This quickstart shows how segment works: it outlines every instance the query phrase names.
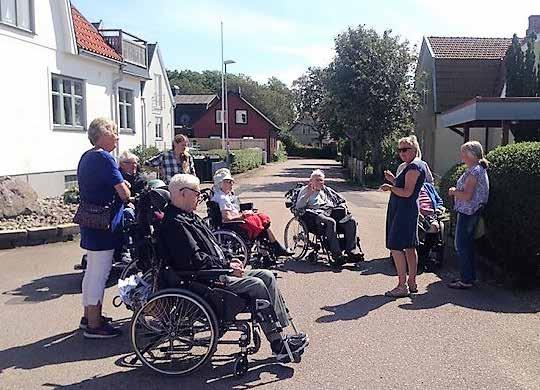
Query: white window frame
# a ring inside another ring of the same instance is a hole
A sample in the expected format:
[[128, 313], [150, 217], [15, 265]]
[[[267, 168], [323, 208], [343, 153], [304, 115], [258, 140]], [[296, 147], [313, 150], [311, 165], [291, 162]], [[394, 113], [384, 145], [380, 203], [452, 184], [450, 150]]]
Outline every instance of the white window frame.
[[[248, 124], [248, 111], [246, 110], [236, 110], [235, 113], [235, 123], [238, 124]], [[245, 115], [245, 121], [241, 120], [244, 113]]]
[[[130, 89], [124, 88], [118, 88], [118, 103], [119, 125], [119, 131], [122, 133], [135, 133], [135, 116], [134, 91]], [[123, 122], [126, 126], [122, 127], [121, 125]], [[130, 95], [131, 99], [126, 98]]]
[[227, 111], [217, 110], [216, 109], [215, 119], [217, 124], [221, 124], [223, 121], [224, 116], [225, 118], [225, 114], [223, 114]]
[[154, 73], [154, 77], [155, 83], [154, 87], [153, 108], [156, 110], [162, 110], [164, 105], [163, 86], [163, 81], [162, 83], [163, 78], [161, 74]]
[[28, 27], [22, 25], [18, 14], [20, 10], [19, 9], [19, 5], [24, 0], [11, 0], [16, 7], [12, 10], [14, 14], [15, 23], [3, 19], [2, 14], [2, 8], [5, 7], [5, 4], [8, 4], [8, 0], [0, 0], [0, 24], [9, 26], [21, 30], [32, 33], [34, 33], [35, 21], [34, 0], [28, 0]]
[[[85, 130], [86, 126], [86, 93], [84, 80], [56, 74], [51, 74], [50, 78], [51, 82], [51, 86], [50, 90], [51, 96], [51, 116], [53, 125], [53, 129], [66, 130]], [[64, 102], [65, 98], [70, 99], [71, 116], [71, 123], [66, 123], [66, 114]], [[75, 124], [76, 102], [81, 100], [81, 124]], [[54, 99], [56, 95], [58, 97], [59, 105], [58, 109], [60, 117], [59, 121], [55, 121], [55, 110]], [[64, 91], [64, 85], [66, 81], [70, 83], [69, 91]], [[54, 85], [55, 79], [58, 80], [59, 86], [57, 91], [54, 90]], [[80, 88], [81, 94], [76, 94], [76, 84], [80, 84]]]
[[155, 133], [155, 139], [160, 141], [163, 140], [163, 118], [161, 117], [155, 117], [155, 122], [156, 120], [154, 127]]

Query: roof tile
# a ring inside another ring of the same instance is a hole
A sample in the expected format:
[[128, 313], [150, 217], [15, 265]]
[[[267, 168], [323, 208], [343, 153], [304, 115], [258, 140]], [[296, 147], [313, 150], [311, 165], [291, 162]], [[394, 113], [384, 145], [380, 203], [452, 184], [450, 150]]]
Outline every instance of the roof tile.
[[488, 38], [466, 37], [428, 37], [427, 39], [434, 53], [435, 58], [454, 59], [500, 59], [504, 58], [506, 52], [512, 41], [512, 38]]
[[107, 43], [103, 37], [92, 24], [88, 22], [84, 16], [72, 5], [71, 6], [72, 16], [76, 40], [78, 48], [82, 49], [95, 54], [118, 61], [123, 61], [122, 57], [110, 46]]

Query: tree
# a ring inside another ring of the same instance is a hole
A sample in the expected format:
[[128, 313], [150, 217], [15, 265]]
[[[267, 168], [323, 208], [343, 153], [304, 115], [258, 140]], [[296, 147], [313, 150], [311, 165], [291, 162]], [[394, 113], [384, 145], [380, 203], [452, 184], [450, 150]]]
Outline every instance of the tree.
[[325, 104], [329, 103], [327, 98], [328, 92], [326, 85], [326, 76], [324, 68], [310, 67], [305, 73], [293, 82], [292, 86], [295, 105], [298, 114], [298, 118], [297, 122], [310, 127], [318, 134], [318, 138], [319, 144], [322, 144], [322, 140], [326, 137], [329, 132], [329, 122], [328, 111], [329, 107], [325, 107]]
[[393, 36], [390, 30], [380, 35], [374, 30], [360, 26], [355, 29], [350, 28], [335, 39], [336, 56], [328, 69], [328, 87], [330, 98], [335, 104], [338, 127], [352, 143], [352, 149], [357, 150], [364, 143], [368, 145], [376, 177], [382, 177], [382, 141], [394, 132], [411, 128], [417, 104], [417, 97], [414, 91], [414, 71], [415, 57], [409, 47], [409, 42], [401, 40], [399, 36]]
[[[227, 73], [227, 87], [228, 91], [241, 92], [242, 96], [256, 107], [281, 128], [287, 128], [291, 125], [294, 118], [294, 108], [292, 92], [285, 84], [275, 77], [270, 78], [264, 85], [243, 74], [235, 74]], [[214, 94], [221, 95], [221, 71], [207, 70], [200, 72], [185, 70], [179, 71], [173, 70], [167, 72], [171, 86], [178, 86], [181, 94]]]
[[536, 96], [536, 88], [537, 76], [535, 66], [536, 58], [534, 49], [535, 45], [536, 35], [532, 35], [527, 38], [527, 48], [525, 54], [524, 64], [523, 83], [523, 96], [533, 97]]
[[524, 57], [520, 41], [516, 34], [514, 34], [512, 40], [511, 46], [507, 50], [505, 59], [506, 71], [506, 96], [512, 97], [513, 96], [524, 96], [524, 76], [525, 70]]

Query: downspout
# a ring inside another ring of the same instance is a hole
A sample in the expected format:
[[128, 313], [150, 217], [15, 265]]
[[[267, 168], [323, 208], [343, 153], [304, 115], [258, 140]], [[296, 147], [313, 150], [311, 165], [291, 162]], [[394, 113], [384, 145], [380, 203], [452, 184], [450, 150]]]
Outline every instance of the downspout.
[[171, 106], [170, 110], [171, 112], [171, 119], [170, 123], [171, 129], [171, 146], [172, 148], [172, 143], [175, 136], [175, 109], [176, 103], [173, 103]]
[[115, 150], [115, 156], [118, 157], [120, 148], [120, 120], [119, 116], [118, 93], [118, 85], [123, 79], [123, 70], [124, 66], [122, 63], [119, 67], [118, 77], [112, 80], [112, 88], [113, 120], [116, 124], [118, 129], [119, 135], [119, 139], [117, 147]]
[[141, 105], [142, 129], [143, 127], [142, 136], [142, 144], [145, 149], [147, 146], [147, 133], [146, 112], [146, 101], [144, 97], [141, 92]]

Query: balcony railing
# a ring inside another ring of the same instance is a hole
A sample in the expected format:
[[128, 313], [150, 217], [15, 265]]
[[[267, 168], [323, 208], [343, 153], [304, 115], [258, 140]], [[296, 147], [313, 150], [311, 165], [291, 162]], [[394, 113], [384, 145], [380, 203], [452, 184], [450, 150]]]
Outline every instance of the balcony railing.
[[103, 29], [99, 31], [110, 46], [114, 48], [115, 51], [123, 57], [124, 61], [146, 68], [147, 68], [147, 42], [131, 34], [119, 29]]

